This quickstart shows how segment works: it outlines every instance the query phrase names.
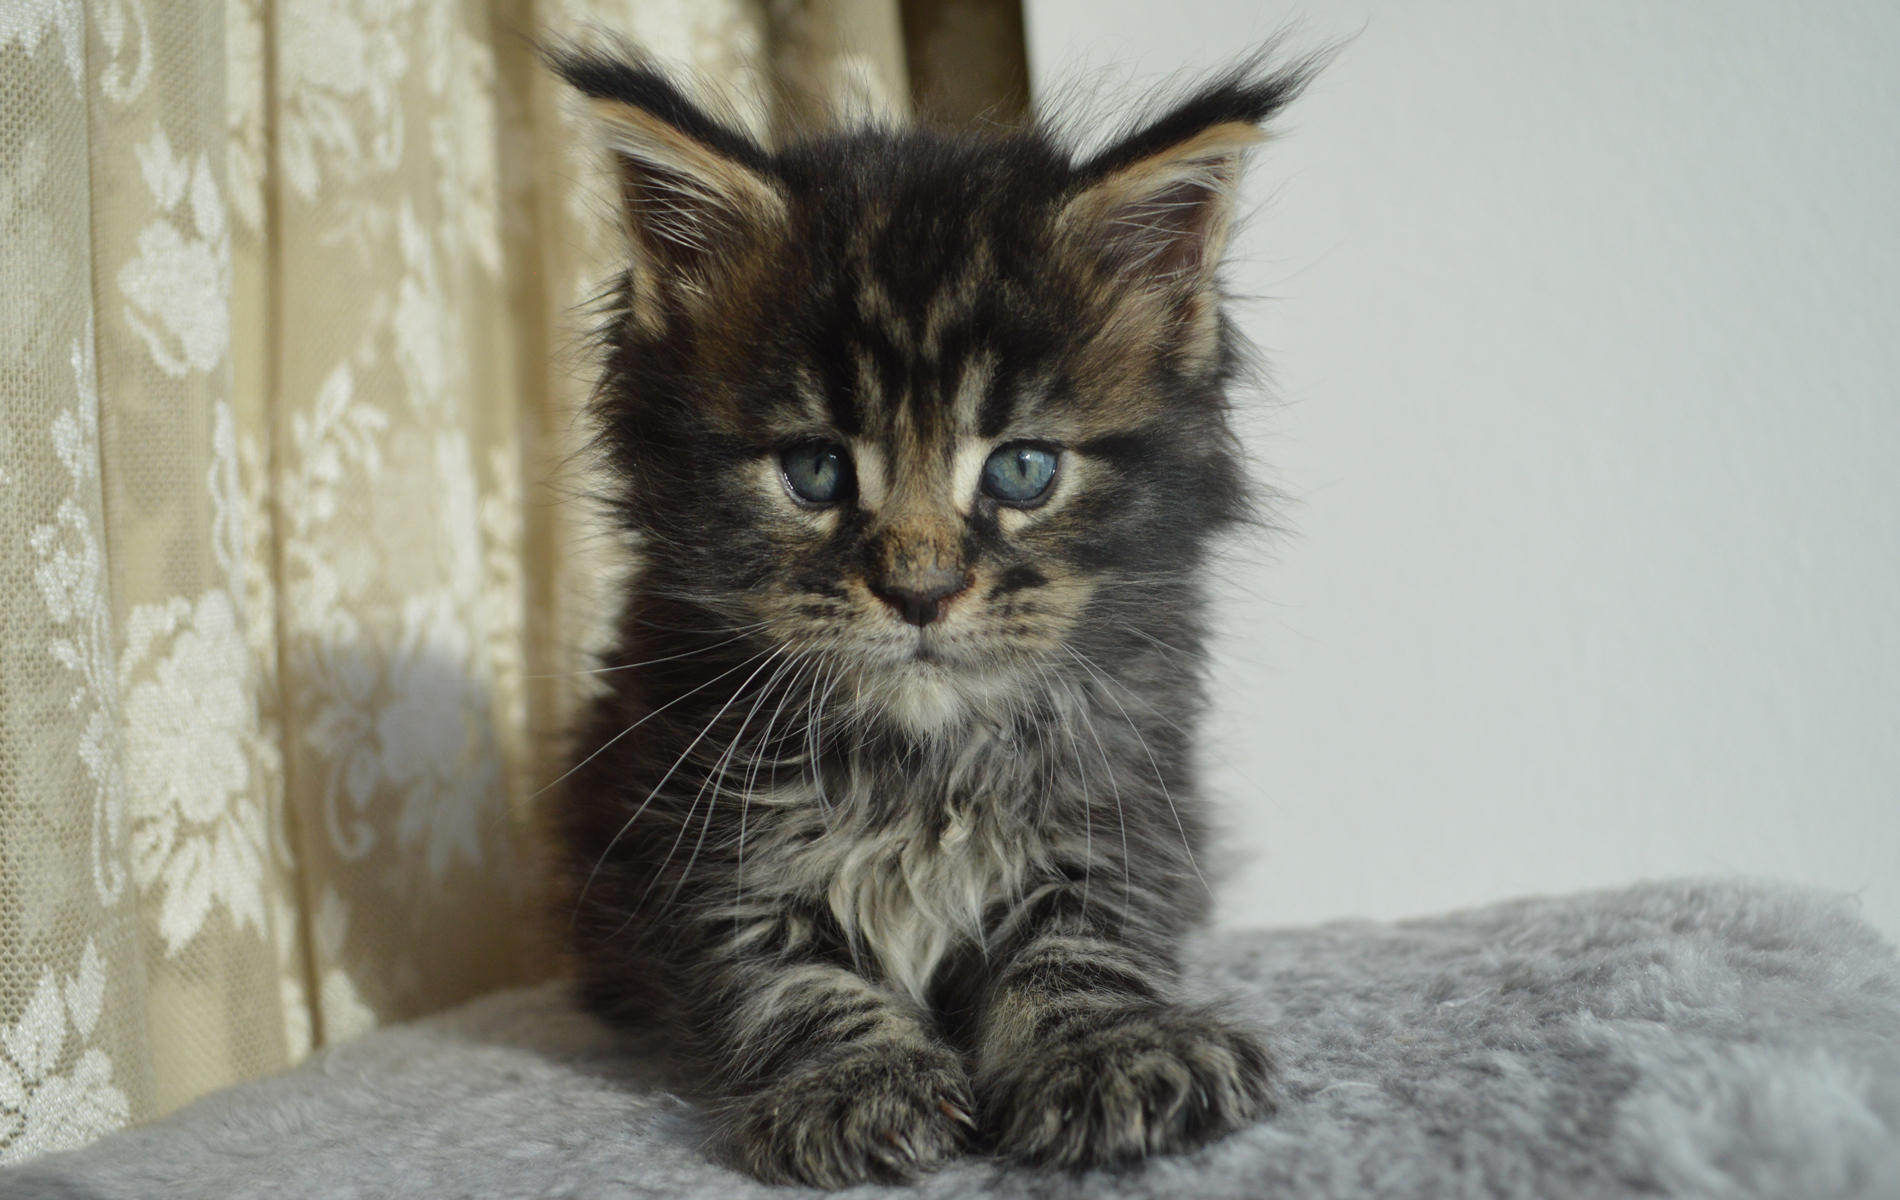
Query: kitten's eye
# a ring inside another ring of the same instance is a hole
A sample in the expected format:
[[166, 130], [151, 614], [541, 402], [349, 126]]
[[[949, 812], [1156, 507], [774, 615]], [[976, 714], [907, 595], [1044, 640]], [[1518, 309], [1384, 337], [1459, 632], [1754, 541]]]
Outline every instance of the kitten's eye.
[[830, 504], [847, 497], [854, 481], [848, 452], [839, 444], [828, 442], [812, 442], [793, 447], [781, 453], [781, 467], [788, 486], [798, 498], [813, 504]]
[[1054, 449], [1030, 443], [1013, 443], [999, 448], [989, 457], [983, 469], [982, 486], [985, 493], [1001, 502], [1016, 505], [1029, 505], [1043, 498], [1049, 489], [1056, 471], [1058, 456]]

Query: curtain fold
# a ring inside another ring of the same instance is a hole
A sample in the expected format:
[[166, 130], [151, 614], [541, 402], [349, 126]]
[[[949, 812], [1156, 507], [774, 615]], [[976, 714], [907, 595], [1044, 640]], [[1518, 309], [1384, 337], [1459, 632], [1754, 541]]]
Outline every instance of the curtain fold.
[[306, 1056], [315, 1046], [557, 969], [535, 884], [534, 796], [551, 778], [623, 555], [586, 524], [576, 409], [586, 392], [585, 304], [622, 255], [601, 161], [535, 54], [533, 37], [612, 30], [693, 71], [764, 134], [783, 113], [905, 105], [901, 23], [892, 0], [9, 0], [0, 6], [0, 1164], [75, 1145]]

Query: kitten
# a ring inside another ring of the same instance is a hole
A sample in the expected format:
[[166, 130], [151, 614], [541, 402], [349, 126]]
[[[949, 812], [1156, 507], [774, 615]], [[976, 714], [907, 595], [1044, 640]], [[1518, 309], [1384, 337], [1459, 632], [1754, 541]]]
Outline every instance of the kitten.
[[773, 152], [693, 103], [650, 63], [568, 51], [554, 65], [586, 98], [615, 155], [635, 254], [614, 290], [594, 411], [618, 520], [639, 547], [630, 595], [556, 815], [584, 1003], [616, 1023], [670, 1029], [703, 1069], [738, 1155], [760, 1178], [832, 1186], [911, 1178], [974, 1145], [1022, 1160], [1079, 1168], [1183, 1149], [1247, 1125], [1269, 1111], [1269, 1056], [1255, 1034], [1179, 997], [1177, 945], [1206, 914], [1190, 731], [1202, 707], [1203, 568], [1213, 536], [1247, 514], [1247, 490], [1224, 395], [1239, 352], [1215, 284], [1242, 154], [1309, 76], [1309, 66], [1233, 72], [1079, 162], [1048, 130], [882, 128], [813, 133]]

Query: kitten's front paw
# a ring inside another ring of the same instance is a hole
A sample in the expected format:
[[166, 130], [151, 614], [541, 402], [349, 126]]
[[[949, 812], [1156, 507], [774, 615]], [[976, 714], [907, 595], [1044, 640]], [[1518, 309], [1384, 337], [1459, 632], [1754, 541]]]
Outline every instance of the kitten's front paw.
[[1003, 1152], [1030, 1161], [1065, 1167], [1087, 1167], [1191, 1148], [1241, 1128], [1273, 1110], [1266, 1081], [1272, 1060], [1257, 1038], [1201, 1011], [1172, 1007], [1104, 1016], [1101, 1028], [986, 1070], [978, 1092]]
[[960, 1061], [948, 1052], [912, 1049], [863, 1051], [802, 1068], [745, 1102], [736, 1131], [748, 1169], [767, 1182], [797, 1182], [838, 1189], [869, 1180], [907, 1183], [959, 1153], [973, 1127], [967, 1075]]

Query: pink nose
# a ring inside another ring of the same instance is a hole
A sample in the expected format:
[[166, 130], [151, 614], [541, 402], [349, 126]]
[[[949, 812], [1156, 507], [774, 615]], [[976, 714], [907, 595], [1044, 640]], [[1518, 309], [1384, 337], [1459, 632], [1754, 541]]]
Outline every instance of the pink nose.
[[894, 609], [910, 624], [922, 628], [939, 619], [951, 599], [965, 590], [970, 584], [967, 576], [946, 571], [934, 571], [913, 576], [900, 585], [891, 583], [873, 586], [875, 594]]

